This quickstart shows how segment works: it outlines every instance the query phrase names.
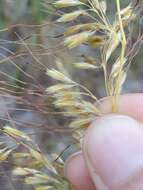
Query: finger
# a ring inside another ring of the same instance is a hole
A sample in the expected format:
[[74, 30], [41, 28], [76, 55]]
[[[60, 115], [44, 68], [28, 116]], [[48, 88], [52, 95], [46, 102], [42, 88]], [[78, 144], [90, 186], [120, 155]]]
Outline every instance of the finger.
[[83, 156], [81, 152], [77, 152], [79, 153], [74, 154], [71, 156], [69, 158], [66, 162], [65, 170], [65, 174], [66, 176], [76, 188], [76, 189], [81, 190], [95, 190], [94, 184], [93, 183], [88, 172]]
[[[121, 95], [119, 102], [119, 113], [131, 116], [138, 120], [143, 121], [143, 100], [143, 94], [127, 94], [122, 96]], [[70, 163], [70, 158], [69, 161], [65, 167], [65, 171], [68, 170], [68, 174], [67, 177], [79, 190], [83, 190], [82, 186], [77, 184], [79, 184], [79, 182], [77, 178], [73, 178], [74, 175], [76, 175], [75, 172], [78, 172], [78, 176], [82, 176], [84, 172], [84, 176], [89, 176], [88, 172], [86, 169], [85, 163], [83, 158], [82, 157], [77, 155], [76, 157], [73, 157], [73, 162]], [[103, 98], [100, 105], [100, 109], [106, 114], [111, 112], [111, 104], [109, 98]], [[83, 182], [87, 181], [88, 184], [89, 182], [91, 187], [92, 186], [91, 190], [93, 189], [93, 185], [91, 180], [83, 180], [85, 181]], [[77, 167], [78, 165], [78, 171], [73, 170], [74, 167]], [[82, 166], [83, 168], [78, 164], [81, 162], [82, 162]], [[84, 171], [83, 173], [83, 169], [84, 167]], [[87, 189], [90, 190], [90, 189], [91, 188]], [[87, 178], [89, 179], [89, 177]]]
[[143, 129], [140, 123], [130, 117], [126, 116], [118, 115], [110, 115], [96, 120], [88, 130], [85, 137], [83, 146], [84, 154], [90, 175], [96, 186], [98, 190], [139, 190], [143, 189]]
[[[120, 96], [118, 106], [118, 113], [123, 115], [127, 115], [132, 117], [139, 121], [143, 122], [143, 94], [141, 93], [138, 93], [134, 94], [127, 94]], [[102, 99], [101, 98], [100, 105], [97, 105], [101, 111], [105, 114], [108, 114], [112, 112], [111, 105], [112, 103], [111, 98], [107, 97]]]

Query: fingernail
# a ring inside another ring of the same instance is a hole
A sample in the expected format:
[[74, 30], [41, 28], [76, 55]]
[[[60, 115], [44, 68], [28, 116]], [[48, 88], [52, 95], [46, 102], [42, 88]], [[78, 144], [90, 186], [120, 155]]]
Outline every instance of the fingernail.
[[92, 178], [98, 190], [143, 190], [143, 132], [142, 125], [135, 120], [127, 116], [117, 115], [110, 115], [99, 119], [95, 121], [89, 129], [88, 129], [84, 139], [83, 148], [84, 155]]

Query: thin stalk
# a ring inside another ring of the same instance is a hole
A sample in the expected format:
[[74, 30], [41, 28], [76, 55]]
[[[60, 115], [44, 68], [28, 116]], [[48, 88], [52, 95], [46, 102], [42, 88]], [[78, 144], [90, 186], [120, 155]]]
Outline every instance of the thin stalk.
[[121, 15], [120, 0], [116, 0], [117, 12], [118, 13], [119, 25], [121, 33], [121, 43], [122, 47], [121, 48], [120, 63], [121, 65], [119, 69], [119, 74], [116, 81], [115, 86], [114, 95], [113, 93], [114, 97], [112, 99], [112, 110], [113, 112], [117, 112], [118, 108], [118, 103], [120, 91], [120, 88], [121, 90], [120, 86], [119, 86], [122, 75], [122, 72], [125, 61], [124, 62], [125, 57], [126, 43], [126, 37], [124, 29]]

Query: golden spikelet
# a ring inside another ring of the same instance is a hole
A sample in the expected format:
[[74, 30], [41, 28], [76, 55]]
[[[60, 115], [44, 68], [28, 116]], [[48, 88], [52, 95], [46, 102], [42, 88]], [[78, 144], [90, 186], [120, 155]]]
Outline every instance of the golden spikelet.
[[67, 29], [64, 34], [66, 35], [64, 36], [67, 36], [72, 35], [81, 31], [93, 31], [97, 29], [97, 25], [96, 27], [95, 23], [87, 23], [85, 24], [80, 24], [72, 26]]
[[78, 0], [59, 0], [55, 2], [54, 5], [58, 8], [63, 8], [73, 6], [82, 5], [82, 2]]
[[0, 162], [7, 160], [8, 156], [10, 155], [13, 150], [9, 149], [6, 147], [2, 149], [0, 149]]
[[66, 84], [68, 85], [64, 84], [56, 84], [58, 85], [54, 85], [46, 89], [46, 92], [51, 93], [56, 93], [58, 91], [63, 90], [67, 90], [72, 88], [76, 85], [72, 84], [74, 85]]
[[103, 36], [91, 36], [93, 37], [89, 38], [88, 43], [91, 47], [95, 48], [98, 47], [103, 46], [105, 42], [105, 37]]
[[67, 13], [61, 16], [57, 21], [58, 22], [67, 22], [72, 21], [76, 19], [80, 16], [84, 16], [89, 14], [84, 10], [78, 10], [76, 11], [75, 11], [71, 13]]
[[93, 65], [86, 62], [76, 62], [78, 63], [73, 63], [73, 64], [76, 68], [83, 69], [98, 69], [101, 67], [99, 66]]
[[3, 129], [4, 132], [10, 136], [11, 136], [15, 138], [22, 138], [28, 141], [31, 141], [31, 138], [19, 130], [16, 129], [9, 126], [5, 126]]
[[48, 68], [47, 73], [47, 75], [51, 77], [56, 80], [58, 80], [62, 82], [69, 83], [69, 84], [72, 83], [70, 84], [74, 83], [72, 80], [59, 71], [58, 71], [54, 69], [49, 70]]
[[88, 32], [83, 32], [70, 36], [65, 39], [64, 44], [70, 48], [73, 48], [84, 43], [88, 42], [89, 38], [93, 35], [93, 32], [87, 31]]

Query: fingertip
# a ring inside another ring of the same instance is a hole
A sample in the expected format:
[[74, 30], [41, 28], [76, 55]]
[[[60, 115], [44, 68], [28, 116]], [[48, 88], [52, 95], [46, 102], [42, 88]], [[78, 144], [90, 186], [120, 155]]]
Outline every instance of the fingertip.
[[76, 189], [81, 190], [95, 190], [95, 186], [94, 186], [92, 181], [90, 177], [83, 157], [82, 152], [77, 152], [68, 158], [65, 164], [65, 175], [67, 179], [71, 182]]
[[86, 161], [89, 170], [93, 180], [96, 185], [97, 189], [124, 190], [135, 190], [139, 187], [143, 188], [143, 184], [140, 182], [143, 178], [142, 172], [143, 170], [143, 132], [142, 125], [135, 120], [128, 116], [118, 115], [113, 114], [100, 118], [94, 122], [92, 126], [88, 129], [84, 139], [83, 150]]

